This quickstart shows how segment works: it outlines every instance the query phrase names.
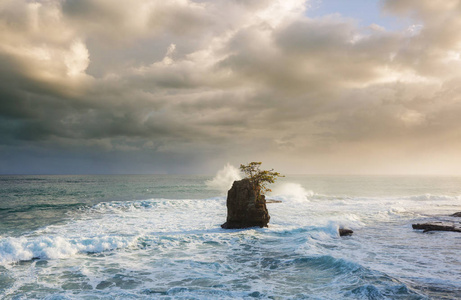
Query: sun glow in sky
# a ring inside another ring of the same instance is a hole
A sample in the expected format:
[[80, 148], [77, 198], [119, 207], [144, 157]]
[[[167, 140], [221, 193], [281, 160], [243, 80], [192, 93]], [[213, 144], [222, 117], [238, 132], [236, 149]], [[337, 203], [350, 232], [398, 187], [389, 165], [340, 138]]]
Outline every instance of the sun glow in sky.
[[260, 160], [284, 173], [357, 174], [461, 174], [461, 0], [248, 0], [176, 0], [168, 1], [146, 0], [121, 1], [105, 0], [3, 0], [0, 6], [0, 174], [37, 173], [43, 174], [110, 173], [213, 173], [227, 163], [237, 164]]

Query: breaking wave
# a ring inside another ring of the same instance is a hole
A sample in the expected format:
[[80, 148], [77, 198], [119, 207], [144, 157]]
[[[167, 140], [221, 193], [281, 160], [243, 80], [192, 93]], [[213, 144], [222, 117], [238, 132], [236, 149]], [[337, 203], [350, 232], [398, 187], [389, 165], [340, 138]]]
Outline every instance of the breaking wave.
[[310, 197], [314, 196], [314, 191], [309, 191], [303, 188], [300, 184], [296, 183], [282, 183], [274, 188], [271, 194], [271, 198], [284, 201], [301, 202], [308, 202]]
[[[169, 298], [220, 299], [243, 298], [287, 298], [352, 299], [427, 299], [419, 291], [427, 292], [432, 286], [434, 298], [454, 298], [461, 296], [458, 273], [460, 238], [440, 234], [424, 235], [412, 231], [410, 222], [431, 214], [449, 211], [459, 204], [459, 196], [440, 196], [429, 194], [415, 196], [367, 197], [319, 195], [297, 183], [280, 181], [267, 198], [281, 201], [267, 204], [271, 217], [269, 228], [253, 228], [242, 230], [223, 230], [220, 226], [226, 219], [226, 197], [191, 199], [167, 199], [161, 197], [141, 200], [113, 201], [85, 204], [80, 201], [74, 206], [67, 207], [64, 219], [39, 228], [23, 232], [21, 236], [0, 236], [0, 283], [7, 287], [0, 289], [0, 296], [38, 298], [48, 294], [58, 298], [75, 297], [75, 291], [83, 298]], [[227, 191], [233, 181], [240, 178], [236, 168], [228, 164], [206, 185], [213, 190]], [[338, 230], [341, 226], [355, 230], [353, 237], [339, 237]], [[62, 214], [60, 207], [38, 206], [30, 208], [37, 211], [57, 210]], [[433, 257], [434, 249], [445, 252], [443, 257]], [[45, 282], [58, 268], [57, 275], [49, 282]], [[424, 247], [414, 249], [424, 238]], [[36, 291], [23, 292], [31, 285]]]
[[30, 238], [23, 237], [15, 238], [11, 237], [0, 239], [0, 264], [21, 261], [25, 261], [35, 259], [58, 259], [73, 256], [79, 253], [96, 253], [119, 248], [125, 248], [135, 244], [135, 239], [118, 236], [105, 236], [93, 237], [69, 238], [58, 236], [42, 236]]
[[228, 163], [222, 168], [224, 169], [219, 170], [213, 179], [206, 181], [206, 185], [211, 189], [219, 191], [222, 194], [226, 194], [229, 189], [231, 188], [232, 184], [235, 180], [239, 180], [242, 178], [239, 170], [235, 167]]

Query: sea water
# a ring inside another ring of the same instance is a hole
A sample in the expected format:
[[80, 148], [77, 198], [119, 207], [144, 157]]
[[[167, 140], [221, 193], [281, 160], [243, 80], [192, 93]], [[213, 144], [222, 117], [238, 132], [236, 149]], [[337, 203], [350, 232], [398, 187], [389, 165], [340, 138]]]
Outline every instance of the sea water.
[[[0, 298], [5, 299], [402, 299], [461, 299], [461, 234], [450, 232], [422, 233], [411, 228], [412, 223], [430, 221], [461, 222], [448, 215], [461, 210], [461, 177], [288, 176], [279, 180], [268, 197], [282, 202], [267, 204], [271, 218], [268, 228], [253, 228], [241, 230], [224, 230], [219, 226], [226, 221], [226, 203], [225, 190], [236, 175], [226, 176], [225, 172], [216, 176], [129, 175], [97, 176], [0, 176]], [[339, 237], [338, 227], [351, 228], [355, 233], [349, 237]]]

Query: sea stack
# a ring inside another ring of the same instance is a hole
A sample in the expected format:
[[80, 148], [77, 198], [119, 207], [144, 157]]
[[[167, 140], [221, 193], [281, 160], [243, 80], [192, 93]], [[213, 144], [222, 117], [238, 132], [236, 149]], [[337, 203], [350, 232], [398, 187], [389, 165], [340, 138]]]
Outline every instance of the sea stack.
[[232, 188], [228, 191], [227, 200], [227, 221], [220, 226], [225, 229], [238, 229], [252, 227], [267, 227], [270, 217], [266, 205], [265, 196], [256, 193], [250, 180], [248, 178], [238, 181], [234, 181]]

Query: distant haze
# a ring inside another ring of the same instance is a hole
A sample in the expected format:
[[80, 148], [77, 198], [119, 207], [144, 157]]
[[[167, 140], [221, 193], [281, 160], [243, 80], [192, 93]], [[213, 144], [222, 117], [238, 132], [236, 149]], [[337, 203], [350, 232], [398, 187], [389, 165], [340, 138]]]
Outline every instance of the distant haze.
[[228, 162], [235, 166], [252, 161], [263, 161], [263, 168], [274, 168], [281, 173], [352, 174], [461, 174], [461, 0], [352, 0], [348, 1], [326, 0], [130, 0], [2, 0], [0, 6], [0, 174], [183, 173], [214, 174]]

